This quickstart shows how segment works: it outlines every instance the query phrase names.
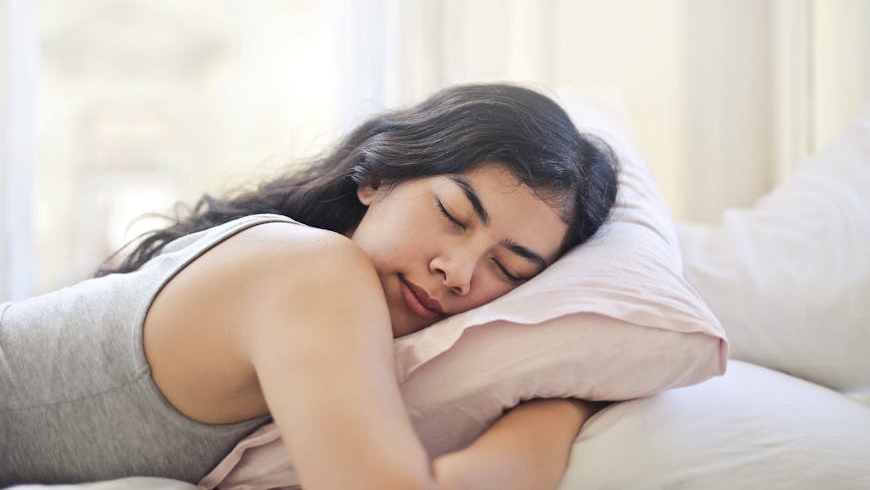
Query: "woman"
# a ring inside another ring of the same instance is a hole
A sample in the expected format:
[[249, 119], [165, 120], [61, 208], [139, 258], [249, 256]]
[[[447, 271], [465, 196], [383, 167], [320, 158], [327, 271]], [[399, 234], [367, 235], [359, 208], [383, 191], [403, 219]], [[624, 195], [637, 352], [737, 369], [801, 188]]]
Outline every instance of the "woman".
[[378, 116], [358, 127], [336, 150], [308, 168], [267, 182], [255, 190], [225, 199], [203, 198], [190, 215], [147, 237], [121, 264], [71, 288], [0, 307], [0, 415], [3, 425], [0, 483], [81, 481], [151, 474], [196, 482], [239, 440], [271, 416], [277, 424], [305, 489], [554, 488], [562, 477], [572, 439], [593, 408], [577, 401], [542, 400], [525, 403], [506, 414], [472, 446], [430, 462], [406, 415], [393, 370], [392, 339], [422, 329], [449, 315], [483, 305], [536, 275], [568, 249], [588, 239], [606, 219], [616, 193], [615, 160], [606, 145], [578, 132], [562, 109], [541, 94], [511, 85], [471, 85], [446, 89], [413, 108]]

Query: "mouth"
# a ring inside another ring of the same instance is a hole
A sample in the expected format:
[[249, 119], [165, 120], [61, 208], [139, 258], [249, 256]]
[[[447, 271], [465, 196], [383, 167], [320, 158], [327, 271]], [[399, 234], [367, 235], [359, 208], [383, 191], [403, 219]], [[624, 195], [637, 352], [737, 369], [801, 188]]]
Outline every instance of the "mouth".
[[429, 321], [437, 321], [446, 317], [442, 308], [438, 301], [428, 295], [425, 290], [409, 282], [403, 277], [400, 276], [401, 292], [402, 297], [406, 304], [413, 313], [422, 318]]

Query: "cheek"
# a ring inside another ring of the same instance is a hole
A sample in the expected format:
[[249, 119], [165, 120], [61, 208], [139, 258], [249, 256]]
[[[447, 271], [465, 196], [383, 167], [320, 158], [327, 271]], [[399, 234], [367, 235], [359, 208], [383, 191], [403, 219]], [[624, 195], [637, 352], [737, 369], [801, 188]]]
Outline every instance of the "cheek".
[[353, 239], [366, 253], [370, 258], [380, 269], [401, 264], [408, 261], [413, 254], [417, 253], [421, 244], [409, 241], [407, 230], [394, 228], [372, 227], [362, 227], [354, 234]]
[[480, 306], [500, 297], [507, 293], [517, 286], [510, 285], [486, 272], [482, 273], [478, 272], [477, 281], [472, 287], [472, 292], [470, 296], [466, 298], [468, 301], [467, 309]]

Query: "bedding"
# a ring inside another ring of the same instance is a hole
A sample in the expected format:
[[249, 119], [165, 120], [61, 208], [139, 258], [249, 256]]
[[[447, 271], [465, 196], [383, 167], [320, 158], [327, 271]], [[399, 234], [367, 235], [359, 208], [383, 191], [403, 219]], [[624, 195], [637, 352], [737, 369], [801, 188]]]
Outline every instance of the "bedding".
[[[396, 362], [401, 390], [414, 427], [431, 457], [461, 448], [472, 442], [507, 409], [526, 399], [541, 397], [577, 397], [592, 400], [623, 400], [649, 395], [668, 388], [690, 385], [724, 372], [728, 346], [721, 325], [700, 296], [684, 278], [675, 225], [647, 167], [617, 117], [609, 117], [603, 106], [564, 94], [561, 101], [584, 131], [601, 135], [613, 147], [622, 164], [617, 199], [610, 221], [590, 242], [569, 252], [537, 277], [496, 301], [439, 323], [395, 341]], [[297, 483], [274, 425], [241, 442], [227, 459], [199, 483], [207, 488], [243, 485], [264, 486]], [[262, 479], [262, 464], [272, 469], [272, 475]], [[273, 472], [279, 472], [288, 479], [278, 479]]]
[[[731, 371], [721, 378], [614, 405], [593, 417], [578, 437], [562, 489], [587, 488], [764, 488], [769, 489], [870, 488], [870, 410], [843, 395], [795, 377], [740, 361], [731, 361]], [[835, 387], [861, 385], [866, 374], [867, 345], [850, 346], [867, 338], [866, 308], [870, 301], [860, 301], [870, 276], [864, 268], [827, 278], [827, 286], [839, 292], [858, 288], [857, 295], [846, 294], [837, 308], [823, 311], [827, 324], [791, 323], [806, 317], [781, 315], [795, 306], [788, 297], [778, 302], [751, 289], [747, 293], [726, 282], [730, 288], [716, 289], [715, 274], [704, 277], [699, 271], [711, 272], [710, 256], [702, 253], [680, 233], [687, 250], [684, 267], [708, 294], [712, 303], [726, 306], [713, 310], [724, 318], [743, 319], [742, 313], [770, 311], [770, 317], [748, 316], [744, 323], [754, 329], [793, 336], [807, 347], [825, 336], [827, 349], [851, 354], [839, 359], [856, 382], [832, 383]], [[825, 211], [834, 213], [811, 222], [851, 230], [828, 241], [828, 255], [843, 254], [860, 265], [867, 257], [866, 214], [868, 187], [859, 190], [869, 164], [866, 120], [863, 116], [851, 126], [846, 135], [818, 155], [791, 179], [762, 200], [759, 208], [745, 211], [746, 215], [763, 214], [780, 200], [795, 218]], [[481, 347], [499, 338], [488, 334], [515, 327], [519, 333], [530, 330], [497, 322], [492, 332], [485, 323], [465, 332], [445, 351], [438, 351], [405, 371], [402, 388], [413, 417], [421, 407], [434, 406], [433, 411], [416, 421], [421, 438], [440, 429], [449, 436], [454, 423], [466, 431], [470, 430], [459, 417], [444, 416], [442, 424], [420, 425], [439, 418], [438, 412], [477, 406], [479, 397], [510, 398], [496, 380], [502, 371], [539, 394], [546, 392], [533, 376], [522, 378], [524, 367], [512, 372], [498, 357], [504, 347], [489, 351]], [[755, 262], [718, 264], [723, 277], [728, 277], [727, 266], [777, 278], [781, 283], [767, 281], [768, 290], [793, 287], [794, 276], [776, 274], [783, 255], [797, 261], [791, 266], [805, 268], [817, 258], [798, 245], [809, 236], [817, 238], [812, 227], [775, 228], [763, 222], [743, 229], [750, 251], [755, 233], [780, 238], [779, 247], [759, 246]], [[625, 162], [626, 133], [617, 130], [607, 137], [615, 142]], [[470, 366], [471, 388], [456, 387]], [[755, 362], [774, 364], [781, 357], [761, 356]], [[241, 453], [236, 470], [252, 470]], [[808, 302], [805, 312], [816, 314], [819, 302]], [[444, 397], [445, 402], [427, 402], [433, 392]], [[555, 377], [572, 371], [564, 368], [547, 373]], [[518, 365], [527, 366], [527, 359], [515, 350], [511, 355], [520, 355]], [[824, 335], [839, 328], [848, 335]], [[555, 321], [582, 319], [568, 314]], [[231, 471], [224, 483], [237, 484]], [[541, 334], [553, 321], [537, 325]], [[810, 375], [826, 366], [816, 366], [803, 374]], [[644, 328], [631, 331], [639, 339]], [[438, 335], [437, 329], [417, 337]], [[587, 356], [596, 349], [579, 349]], [[479, 377], [491, 380], [475, 385]], [[839, 183], [832, 182], [834, 176], [842, 177]], [[757, 302], [747, 306], [747, 297]], [[609, 120], [587, 117], [591, 121]]]
[[[401, 381], [406, 381], [420, 368], [439, 356], [453, 354], [471, 331], [493, 343], [491, 363], [513, 362], [520, 355], [524, 363], [536, 357], [528, 351], [547, 351], [546, 363], [553, 366], [535, 377], [537, 383], [547, 385], [552, 394], [572, 395], [595, 400], [627, 399], [656, 392], [664, 388], [697, 382], [723, 372], [727, 349], [723, 328], [704, 301], [684, 277], [675, 225], [647, 167], [615, 113], [609, 115], [604, 107], [585, 99], [573, 99], [564, 94], [560, 101], [585, 131], [603, 136], [614, 148], [622, 163], [617, 201], [609, 222], [587, 243], [571, 251], [531, 281], [495, 301], [405, 337], [395, 342], [397, 370]], [[607, 336], [606, 342], [633, 342], [635, 332], [647, 333], [650, 340], [660, 334], [662, 343], [675, 348], [670, 363], [654, 362], [643, 349], [619, 351], [621, 362], [605, 363], [603, 358], [590, 367], [587, 353], [608, 351], [606, 346], [582, 347]], [[576, 379], [566, 382], [549, 381], [565, 372], [565, 367], [583, 372], [583, 387], [578, 387]], [[553, 330], [553, 336], [522, 335], [528, 330], [541, 331], [543, 325]], [[453, 362], [466, 362], [470, 354], [454, 355]], [[649, 376], [623, 376], [627, 371], [641, 371]], [[577, 342], [573, 349], [560, 349], [562, 342]]]
[[396, 357], [402, 392], [420, 436], [432, 456], [467, 445], [505, 410], [528, 398], [573, 396], [591, 400], [619, 400], [648, 395], [670, 387], [692, 384], [723, 372], [728, 348], [721, 325], [700, 296], [684, 278], [676, 230], [666, 206], [643, 159], [632, 144], [626, 122], [600, 102], [562, 92], [559, 100], [583, 130], [603, 136], [615, 150], [622, 164], [617, 201], [609, 223], [588, 243], [571, 251], [536, 278], [498, 300], [396, 341]]
[[745, 362], [731, 360], [726, 374], [695, 386], [671, 390], [652, 397], [624, 402], [603, 409], [587, 422], [574, 444], [568, 469], [559, 490], [600, 489], [681, 489], [704, 490], [760, 489], [769, 490], [870, 489], [870, 409], [833, 390], [772, 370]]
[[748, 208], [727, 210], [718, 225], [682, 223], [679, 230], [687, 277], [706, 299], [727, 329], [732, 357], [784, 371], [838, 390], [866, 392], [870, 389], [870, 103], [869, 99], [842, 133], [803, 163], [792, 176]]
[[820, 488], [853, 489], [870, 488], [870, 238], [870, 100], [842, 134], [802, 164], [792, 176], [748, 208], [727, 210], [718, 225], [679, 223], [678, 228], [687, 278], [698, 288], [728, 330], [731, 356], [727, 373], [722, 378], [609, 407], [591, 418], [576, 441], [561, 490], [584, 488], [687, 488], [708, 490], [746, 488], [811, 490]]
[[[571, 460], [560, 490], [578, 490], [582, 488], [729, 490], [733, 488], [762, 488], [769, 490], [834, 488], [846, 490], [870, 488], [870, 408], [822, 385], [855, 387], [839, 391], [861, 392], [867, 378], [868, 331], [866, 294], [868, 273], [864, 266], [870, 246], [864, 220], [870, 194], [863, 172], [870, 168], [869, 105], [844, 134], [799, 170], [795, 180], [784, 183], [750, 209], [728, 211], [720, 226], [678, 223], [676, 235], [665, 229], [663, 241], [678, 237], [685, 274], [721, 319], [729, 334], [733, 354], [753, 361], [731, 359], [723, 376], [612, 405], [590, 418], [573, 447]], [[403, 392], [410, 403], [425, 403], [426, 390], [442, 390], [452, 404], [464, 403], [461, 364], [472, 362], [472, 380], [492, 374], [484, 369], [503, 360], [482, 356], [477, 367], [471, 360], [450, 361], [465, 348], [480, 355], [479, 344], [494, 339], [489, 328], [525, 330], [522, 323], [499, 321], [461, 330], [448, 326], [449, 337], [430, 339], [435, 345], [423, 345], [424, 336], [400, 338], [408, 357], [399, 360]], [[267, 426], [245, 440], [203, 484], [225, 488], [255, 488], [270, 475], [278, 482], [295, 478], [273, 427]], [[129, 479], [59, 488], [94, 490], [201, 489], [181, 482]], [[782, 260], [786, 257], [805, 267], [809, 276], [840, 296], [821, 294], [802, 282], [800, 271]], [[509, 398], [493, 380], [486, 388], [495, 390], [491, 403], [500, 404]], [[577, 312], [541, 323], [579, 320], [598, 313]], [[822, 271], [841, 260], [855, 265], [855, 271], [844, 271], [841, 264], [826, 278]], [[608, 106], [578, 101], [583, 110], [609, 112]], [[673, 379], [640, 381], [639, 386], [680, 384]], [[777, 226], [777, 217], [797, 224], [803, 216], [811, 223], [793, 227]], [[588, 319], [602, 322], [602, 328], [621, 327], [607, 316]], [[726, 236], [738, 240], [737, 250], [727, 251]], [[658, 333], [662, 329], [633, 327], [636, 332]], [[681, 257], [675, 246], [667, 250], [677, 262]], [[776, 294], [779, 288], [809, 296]], [[606, 114], [595, 121], [613, 121], [612, 114]], [[859, 289], [859, 296], [850, 296], [849, 289]], [[833, 368], [820, 360], [836, 360]], [[813, 311], [826, 303], [830, 308]], [[620, 126], [616, 132], [628, 138]]]
[[12, 487], [16, 490], [127, 490], [199, 490], [202, 488], [189, 483], [171, 479], [148, 477], [132, 477], [128, 478], [81, 484], [51, 485], [19, 485]]

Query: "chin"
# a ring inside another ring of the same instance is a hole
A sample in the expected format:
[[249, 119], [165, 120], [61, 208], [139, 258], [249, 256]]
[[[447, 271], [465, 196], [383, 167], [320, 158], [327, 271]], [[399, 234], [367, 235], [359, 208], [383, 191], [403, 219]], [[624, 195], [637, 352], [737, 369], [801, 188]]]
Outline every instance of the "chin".
[[393, 321], [392, 326], [393, 337], [396, 338], [402, 337], [416, 332], [425, 328], [432, 324], [422, 324], [399, 320], [400, 321]]
[[408, 335], [426, 327], [414, 328], [407, 326], [393, 326], [393, 338], [399, 338]]

